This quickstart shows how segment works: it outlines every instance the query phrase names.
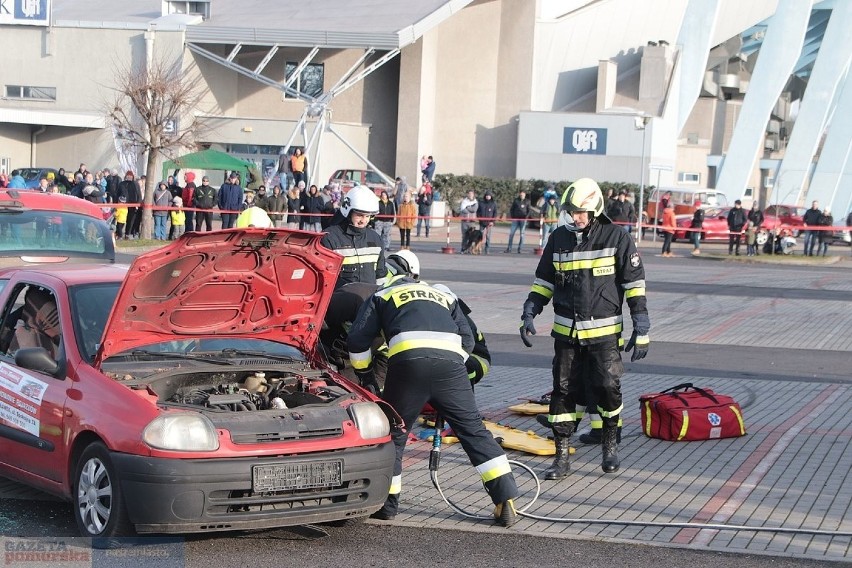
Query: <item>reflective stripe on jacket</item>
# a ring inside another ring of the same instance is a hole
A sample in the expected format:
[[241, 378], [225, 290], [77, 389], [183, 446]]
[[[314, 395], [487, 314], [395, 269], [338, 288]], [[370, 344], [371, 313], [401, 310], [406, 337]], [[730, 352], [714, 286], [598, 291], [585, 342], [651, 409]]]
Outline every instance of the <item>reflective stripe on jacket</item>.
[[578, 242], [577, 234], [563, 226], [556, 229], [548, 240], [536, 271], [536, 276], [528, 298], [541, 308], [553, 299], [555, 315], [552, 336], [559, 339], [585, 344], [598, 343], [614, 336], [620, 337], [623, 325], [622, 307], [625, 297], [632, 314], [647, 312], [645, 293], [644, 268], [631, 236], [615, 224], [597, 222], [582, 243]]
[[437, 358], [456, 360], [462, 365], [474, 347], [474, 337], [466, 319], [455, 298], [428, 285], [399, 275], [393, 279], [391, 285], [381, 289], [362, 305], [357, 318], [349, 332], [347, 343], [351, 363], [356, 372], [369, 371], [372, 365], [371, 345], [376, 337], [382, 334], [387, 339], [389, 359]]
[[364, 282], [382, 285], [386, 282], [387, 271], [385, 261], [383, 243], [380, 236], [372, 229], [368, 228], [358, 231], [352, 228], [348, 221], [344, 221], [330, 226], [321, 241], [322, 245], [341, 254], [344, 258], [340, 274], [336, 283], [335, 289], [352, 282]]

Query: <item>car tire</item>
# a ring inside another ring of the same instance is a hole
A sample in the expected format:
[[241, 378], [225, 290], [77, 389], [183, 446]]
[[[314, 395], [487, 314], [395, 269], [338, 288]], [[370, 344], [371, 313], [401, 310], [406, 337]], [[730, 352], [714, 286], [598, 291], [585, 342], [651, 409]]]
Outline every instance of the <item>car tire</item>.
[[93, 539], [92, 546], [96, 548], [113, 548], [119, 545], [114, 537], [132, 536], [135, 532], [128, 516], [119, 478], [111, 460], [108, 448], [101, 442], [94, 442], [85, 448], [75, 466], [74, 471], [72, 499], [75, 519], [82, 535]]
[[756, 236], [756, 244], [762, 247], [769, 241], [769, 234], [765, 229], [761, 229]]

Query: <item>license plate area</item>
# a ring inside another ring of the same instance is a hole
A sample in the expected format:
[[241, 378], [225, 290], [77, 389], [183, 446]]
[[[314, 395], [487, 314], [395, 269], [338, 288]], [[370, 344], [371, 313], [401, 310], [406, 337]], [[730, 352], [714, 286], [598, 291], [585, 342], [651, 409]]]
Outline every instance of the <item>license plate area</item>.
[[254, 492], [263, 492], [293, 490], [340, 486], [342, 482], [342, 460], [337, 460], [286, 464], [273, 464], [252, 466], [252, 484]]

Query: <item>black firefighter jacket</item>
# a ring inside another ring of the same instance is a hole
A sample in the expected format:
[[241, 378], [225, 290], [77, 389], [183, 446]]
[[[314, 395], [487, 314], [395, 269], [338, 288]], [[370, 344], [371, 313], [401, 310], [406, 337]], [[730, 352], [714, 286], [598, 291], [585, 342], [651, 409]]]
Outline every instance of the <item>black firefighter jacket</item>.
[[538, 312], [552, 299], [555, 313], [552, 334], [555, 339], [583, 344], [597, 343], [617, 337], [620, 344], [623, 325], [622, 306], [625, 297], [632, 314], [647, 313], [644, 268], [631, 236], [621, 228], [602, 220], [594, 225], [582, 243], [578, 242], [577, 234], [560, 225], [550, 236], [536, 270], [536, 276], [528, 298], [536, 304]]
[[352, 282], [363, 282], [381, 285], [385, 284], [387, 273], [384, 255], [384, 246], [381, 238], [375, 230], [368, 228], [361, 230], [354, 229], [345, 218], [339, 222], [330, 226], [321, 241], [322, 245], [344, 256], [339, 277], [335, 285], [335, 289]]

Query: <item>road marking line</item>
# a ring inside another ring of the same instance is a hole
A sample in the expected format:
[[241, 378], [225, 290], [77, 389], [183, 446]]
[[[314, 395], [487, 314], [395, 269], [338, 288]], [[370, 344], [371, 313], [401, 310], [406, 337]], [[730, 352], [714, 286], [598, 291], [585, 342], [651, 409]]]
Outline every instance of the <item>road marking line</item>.
[[[825, 410], [823, 403], [838, 391], [841, 385], [832, 385], [827, 387], [810, 402], [788, 420], [776, 427], [749, 457], [743, 463], [707, 503], [689, 522], [723, 523], [729, 520], [743, 504], [791, 442], [804, 428], [814, 423], [816, 418]], [[719, 531], [714, 529], [682, 529], [672, 538], [671, 542], [682, 544], [707, 545]]]

